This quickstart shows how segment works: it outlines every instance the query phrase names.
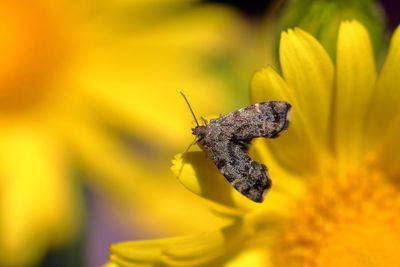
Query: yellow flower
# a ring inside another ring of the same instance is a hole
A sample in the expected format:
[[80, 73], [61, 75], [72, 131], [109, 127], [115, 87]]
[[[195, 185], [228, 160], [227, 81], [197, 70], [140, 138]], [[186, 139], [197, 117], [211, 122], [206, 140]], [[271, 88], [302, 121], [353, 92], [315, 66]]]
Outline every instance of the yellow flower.
[[336, 63], [332, 62], [326, 51], [311, 35], [299, 29], [282, 33], [280, 45], [280, 61], [282, 68], [282, 76], [269, 66], [255, 73], [251, 83], [252, 102], [271, 100], [284, 100], [293, 104], [292, 123], [287, 132], [275, 140], [257, 139], [251, 152], [255, 158], [268, 165], [273, 181], [272, 188], [261, 205], [252, 203], [233, 189], [218, 172], [198, 147], [193, 148], [183, 160], [181, 154], [175, 158], [173, 169], [185, 186], [213, 203], [211, 207], [218, 215], [231, 219], [232, 223], [217, 230], [192, 236], [149, 241], [134, 241], [111, 245], [110, 266], [330, 266], [397, 266], [400, 259], [397, 249], [400, 244], [400, 202], [398, 182], [400, 178], [398, 140], [400, 111], [399, 107], [400, 95], [397, 86], [400, 81], [400, 27], [394, 33], [386, 59], [378, 75], [368, 34], [364, 26], [355, 21], [341, 23], [338, 37]]
[[[181, 138], [191, 139], [182, 131], [177, 131], [187, 119], [187, 110], [183, 103], [177, 108], [170, 108], [171, 101], [181, 101], [178, 91], [185, 87], [186, 93], [214, 95], [224, 100], [223, 105], [230, 106], [226, 85], [205, 74], [202, 59], [212, 57], [212, 51], [221, 51], [228, 41], [227, 36], [232, 34], [242, 25], [237, 14], [224, 8], [206, 6], [194, 9], [192, 3], [171, 1], [99, 1], [84, 2], [40, 0], [36, 1], [2, 1], [0, 5], [0, 125], [1, 129], [0, 148], [0, 266], [30, 266], [39, 261], [49, 247], [65, 245], [76, 237], [82, 220], [82, 204], [80, 189], [72, 168], [78, 165], [84, 167], [86, 184], [101, 194], [129, 205], [138, 213], [150, 213], [154, 216], [139, 216], [152, 227], [167, 217], [173, 217], [176, 221], [162, 225], [156, 230], [180, 233], [183, 222], [177, 209], [166, 210], [157, 205], [161, 201], [174, 205], [187, 203], [202, 208], [199, 201], [177, 185], [169, 170], [167, 161], [174, 152], [184, 148]], [[209, 224], [197, 224], [200, 230], [221, 220], [208, 214]], [[193, 221], [207, 215], [208, 211], [204, 208], [193, 216]], [[217, 104], [204, 102], [204, 106], [217, 108]], [[227, 51], [234, 53], [236, 48], [233, 44]], [[165, 197], [167, 191], [174, 195]]]

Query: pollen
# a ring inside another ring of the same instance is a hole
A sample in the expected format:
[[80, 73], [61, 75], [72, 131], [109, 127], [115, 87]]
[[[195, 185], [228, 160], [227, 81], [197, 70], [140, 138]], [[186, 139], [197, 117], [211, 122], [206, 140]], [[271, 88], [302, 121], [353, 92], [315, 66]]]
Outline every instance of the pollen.
[[397, 250], [400, 245], [400, 197], [397, 189], [386, 180], [380, 174], [363, 171], [336, 179], [329, 178], [321, 179], [311, 187], [307, 199], [297, 205], [296, 212], [284, 226], [283, 235], [273, 254], [277, 266], [308, 266], [312, 267], [349, 266], [397, 266], [400, 261], [400, 255]]

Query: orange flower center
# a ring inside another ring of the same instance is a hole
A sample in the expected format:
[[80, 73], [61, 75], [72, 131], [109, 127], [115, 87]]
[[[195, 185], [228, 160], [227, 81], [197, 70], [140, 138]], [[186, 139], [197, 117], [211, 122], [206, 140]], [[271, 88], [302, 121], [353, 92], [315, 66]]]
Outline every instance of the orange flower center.
[[3, 1], [0, 6], [0, 112], [4, 113], [10, 110], [14, 111], [23, 109], [27, 107], [31, 107], [48, 94], [51, 83], [66, 57], [65, 27], [62, 27], [60, 21], [58, 12], [48, 4], [41, 1]]
[[381, 175], [364, 172], [351, 175], [345, 179], [328, 179], [321, 181], [310, 190], [308, 198], [297, 208], [298, 212], [284, 227], [284, 235], [282, 241], [277, 247], [274, 253], [277, 266], [315, 266], [334, 267], [347, 266], [397, 266], [400, 261], [400, 255], [397, 250], [400, 245], [400, 199], [398, 189], [383, 179]]

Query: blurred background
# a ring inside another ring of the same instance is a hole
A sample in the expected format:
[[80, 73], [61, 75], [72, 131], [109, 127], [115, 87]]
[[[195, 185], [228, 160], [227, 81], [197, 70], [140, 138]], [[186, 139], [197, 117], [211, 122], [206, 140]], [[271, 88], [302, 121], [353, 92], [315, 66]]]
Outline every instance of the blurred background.
[[298, 25], [316, 36], [334, 59], [336, 33], [340, 20], [356, 18], [366, 25], [372, 37], [378, 61], [383, 50], [382, 42], [399, 23], [399, 3], [395, 1], [350, 0], [342, 1], [305, 0], [301, 1], [165, 0], [90, 0], [82, 1], [20, 0], [10, 2], [1, 0], [0, 17], [0, 145], [0, 266], [66, 266], [100, 266], [108, 260], [108, 245], [114, 242], [137, 239], [166, 237], [214, 229], [224, 224], [223, 219], [214, 217], [203, 201], [180, 185], [169, 170], [171, 160], [175, 154], [184, 151], [193, 140], [190, 129], [194, 120], [178, 91], [185, 93], [197, 115], [222, 114], [249, 104], [248, 85], [253, 72], [269, 63], [278, 69], [277, 52], [280, 31]]

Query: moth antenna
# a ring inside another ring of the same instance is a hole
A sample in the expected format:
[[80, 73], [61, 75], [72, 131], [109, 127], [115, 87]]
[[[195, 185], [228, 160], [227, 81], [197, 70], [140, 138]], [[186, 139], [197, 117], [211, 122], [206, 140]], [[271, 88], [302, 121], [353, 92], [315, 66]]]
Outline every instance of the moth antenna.
[[197, 126], [199, 126], [198, 120], [197, 119], [192, 109], [190, 104], [185, 95], [181, 92], [180, 93], [183, 97], [189, 108], [192, 114]]

